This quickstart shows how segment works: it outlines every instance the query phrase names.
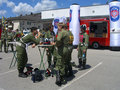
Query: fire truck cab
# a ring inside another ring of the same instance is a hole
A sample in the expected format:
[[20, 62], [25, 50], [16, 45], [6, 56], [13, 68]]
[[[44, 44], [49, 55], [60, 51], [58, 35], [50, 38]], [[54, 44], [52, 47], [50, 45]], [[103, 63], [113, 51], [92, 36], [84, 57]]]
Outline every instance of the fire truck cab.
[[110, 46], [110, 23], [108, 19], [106, 18], [101, 18], [99, 19], [91, 19], [81, 20], [80, 23], [81, 25], [84, 24], [86, 25], [87, 29], [86, 31], [89, 36], [89, 45], [93, 47], [94, 48], [99, 48], [101, 46]]

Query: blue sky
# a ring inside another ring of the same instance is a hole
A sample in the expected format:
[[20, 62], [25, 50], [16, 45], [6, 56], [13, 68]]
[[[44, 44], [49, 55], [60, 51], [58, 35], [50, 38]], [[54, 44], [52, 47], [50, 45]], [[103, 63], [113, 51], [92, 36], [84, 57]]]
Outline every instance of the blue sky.
[[[36, 13], [38, 13], [43, 10], [55, 9], [62, 8], [69, 8], [72, 3], [77, 3], [81, 5], [79, 6], [88, 6], [93, 5], [106, 4], [107, 0], [0, 0], [0, 19], [2, 16], [9, 17], [13, 17], [17, 16], [21, 14], [25, 15], [26, 14], [30, 14], [31, 12]], [[112, 0], [108, 0], [110, 1]]]

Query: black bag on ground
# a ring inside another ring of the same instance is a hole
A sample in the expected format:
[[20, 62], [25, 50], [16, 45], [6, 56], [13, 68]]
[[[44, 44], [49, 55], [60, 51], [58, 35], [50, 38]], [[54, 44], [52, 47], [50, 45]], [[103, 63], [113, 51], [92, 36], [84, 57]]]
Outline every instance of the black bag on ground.
[[37, 68], [36, 67], [32, 73], [32, 78], [31, 78], [33, 82], [33, 83], [38, 82], [44, 79], [43, 78], [43, 77], [39, 69]]

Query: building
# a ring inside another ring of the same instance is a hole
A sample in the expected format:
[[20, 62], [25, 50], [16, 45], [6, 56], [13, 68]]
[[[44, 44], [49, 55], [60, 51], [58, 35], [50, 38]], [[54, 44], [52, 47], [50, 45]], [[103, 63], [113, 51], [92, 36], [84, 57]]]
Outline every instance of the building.
[[[42, 29], [48, 27], [51, 22], [52, 24], [53, 19], [57, 17], [63, 17], [63, 16], [67, 17], [67, 18], [69, 22], [69, 13], [70, 9], [68, 8], [64, 8], [66, 9], [56, 9], [52, 10], [42, 11], [39, 13], [34, 14], [32, 13], [29, 15], [24, 15], [26, 16], [19, 15], [21, 16], [15, 17], [7, 18], [7, 20], [13, 23], [13, 30], [20, 29], [18, 30], [23, 30], [30, 29], [32, 27], [36, 27], [40, 29]], [[80, 18], [83, 19], [99, 18], [104, 18], [102, 17], [106, 18], [105, 17], [109, 18], [109, 5], [107, 4], [105, 5], [97, 5], [82, 7], [80, 7]]]
[[[81, 19], [84, 19], [97, 18], [109, 17], [109, 5], [107, 4], [105, 5], [97, 5], [82, 7], [80, 7], [80, 15]], [[41, 13], [41, 19], [43, 20], [47, 20], [45, 21], [50, 20], [51, 20], [57, 17], [63, 17], [64, 16], [68, 18], [69, 20], [69, 13], [70, 9], [68, 8], [64, 8], [66, 9], [57, 9], [53, 10], [43, 11]]]
[[8, 28], [10, 26], [11, 28], [11, 24], [9, 26], [9, 23], [13, 23], [12, 24], [12, 29], [15, 30], [17, 29], [22, 30], [28, 30], [32, 27], [36, 27], [40, 29], [44, 28], [43, 27], [43, 25], [41, 19], [41, 13], [34, 14], [30, 13], [32, 14], [23, 16], [21, 15], [17, 17], [11, 17], [6, 19], [8, 23]]

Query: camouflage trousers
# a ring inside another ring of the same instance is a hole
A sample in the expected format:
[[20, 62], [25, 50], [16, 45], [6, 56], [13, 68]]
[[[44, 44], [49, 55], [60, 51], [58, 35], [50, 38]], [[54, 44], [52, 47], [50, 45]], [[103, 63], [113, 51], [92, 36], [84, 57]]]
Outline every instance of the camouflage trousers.
[[[78, 50], [78, 58], [80, 61], [81, 59], [84, 63], [85, 62], [86, 62], [87, 48], [85, 53], [83, 53], [83, 50], [85, 50], [84, 47], [80, 47]], [[85, 55], [84, 60], [84, 61], [83, 61], [83, 60], [83, 56], [82, 58], [83, 54], [86, 54]]]
[[65, 75], [65, 64], [67, 61], [68, 55], [68, 51], [69, 51], [67, 47], [62, 47], [64, 48], [58, 48], [58, 52], [56, 66], [56, 70], [60, 71], [60, 75], [63, 76]]
[[68, 68], [73, 66], [71, 64], [72, 55], [73, 47], [72, 46], [68, 46], [68, 56], [65, 61], [65, 68], [68, 72]]
[[53, 47], [48, 47], [48, 49], [46, 53], [48, 62], [49, 67], [50, 66], [52, 62], [52, 55], [53, 57], [53, 62], [56, 63], [57, 59], [57, 52], [55, 46], [51, 46]]
[[26, 66], [28, 59], [26, 49], [20, 46], [16, 46], [17, 58], [18, 59], [17, 66], [18, 71], [20, 69], [24, 69], [25, 65]]
[[14, 51], [13, 44], [8, 44], [8, 42], [13, 42], [9, 40], [7, 41], [6, 42], [6, 52], [8, 52], [9, 46], [11, 46], [11, 50]]
[[0, 51], [2, 51], [2, 47], [4, 46], [4, 52], [6, 52], [6, 44], [4, 40], [0, 40]]

